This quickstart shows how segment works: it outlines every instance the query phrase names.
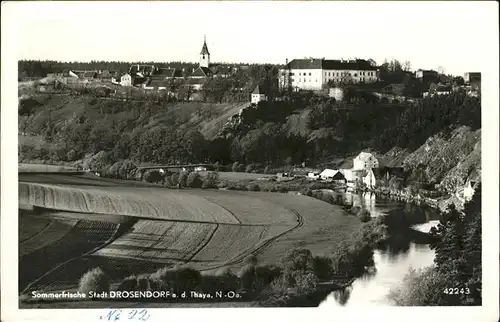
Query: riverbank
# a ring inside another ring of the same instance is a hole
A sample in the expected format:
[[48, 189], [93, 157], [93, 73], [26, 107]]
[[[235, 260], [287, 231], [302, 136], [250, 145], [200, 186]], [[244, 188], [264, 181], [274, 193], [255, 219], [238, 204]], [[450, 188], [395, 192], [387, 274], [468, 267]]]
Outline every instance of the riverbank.
[[446, 211], [447, 206], [452, 203], [459, 209], [463, 209], [464, 202], [454, 195], [449, 195], [437, 199], [428, 197], [422, 197], [420, 194], [414, 195], [405, 190], [397, 190], [381, 188], [374, 188], [370, 189], [365, 189], [360, 191], [361, 193], [366, 192], [370, 192], [375, 194], [376, 196], [397, 201], [419, 205], [424, 204], [442, 212]]

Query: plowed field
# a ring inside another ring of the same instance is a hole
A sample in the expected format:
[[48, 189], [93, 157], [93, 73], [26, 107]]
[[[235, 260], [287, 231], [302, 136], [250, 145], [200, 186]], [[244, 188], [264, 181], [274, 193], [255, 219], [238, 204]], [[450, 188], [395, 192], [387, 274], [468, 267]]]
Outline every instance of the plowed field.
[[[287, 250], [299, 247], [309, 248], [316, 254], [327, 254], [359, 225], [359, 219], [346, 215], [340, 208], [309, 197], [278, 193], [228, 191], [191, 189], [173, 190], [160, 187], [145, 186], [140, 183], [94, 177], [90, 176], [20, 174], [19, 196], [20, 204], [65, 212], [64, 220], [55, 215], [36, 218], [20, 217], [20, 283], [21, 290], [32, 282], [31, 288], [50, 290], [69, 290], [77, 287], [79, 278], [89, 269], [98, 266], [105, 270], [113, 282], [119, 282], [123, 277], [151, 272], [161, 267], [177, 264], [186, 264], [201, 270], [211, 270], [226, 266], [238, 269], [248, 255], [255, 254], [260, 263], [275, 263]], [[129, 218], [133, 224], [127, 226], [123, 218]], [[31, 269], [32, 265], [38, 265], [37, 269]], [[114, 221], [109, 218], [121, 218]]]

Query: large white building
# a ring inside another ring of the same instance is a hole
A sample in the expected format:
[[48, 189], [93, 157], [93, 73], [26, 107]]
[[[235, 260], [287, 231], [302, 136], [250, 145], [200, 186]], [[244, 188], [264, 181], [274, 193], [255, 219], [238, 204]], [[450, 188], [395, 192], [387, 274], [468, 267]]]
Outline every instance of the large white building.
[[353, 161], [353, 170], [368, 170], [374, 168], [378, 168], [379, 166], [379, 161], [370, 153], [365, 152], [361, 152]]
[[332, 60], [309, 58], [311, 59], [295, 59], [287, 63], [284, 69], [280, 70], [279, 81], [280, 88], [290, 87], [294, 89], [319, 90], [330, 81], [337, 83], [373, 83], [378, 81], [378, 68], [372, 63], [366, 60], [359, 59], [351, 60]]

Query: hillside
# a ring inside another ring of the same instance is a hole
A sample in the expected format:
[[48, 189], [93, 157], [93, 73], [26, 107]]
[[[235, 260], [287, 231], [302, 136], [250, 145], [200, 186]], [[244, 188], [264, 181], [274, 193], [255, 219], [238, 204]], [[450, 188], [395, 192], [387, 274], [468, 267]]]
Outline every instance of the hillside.
[[481, 130], [472, 131], [469, 127], [463, 126], [457, 128], [447, 135], [440, 133], [431, 137], [419, 148], [407, 156], [402, 165], [407, 169], [412, 170], [416, 168], [420, 165], [424, 166], [428, 180], [432, 182], [442, 182], [442, 185], [449, 191], [455, 191], [458, 186], [464, 184], [467, 180], [480, 181], [481, 175]]
[[103, 114], [111, 121], [127, 120], [132, 112], [136, 116], [146, 113], [148, 117], [144, 120], [142, 125], [146, 128], [165, 125], [167, 126], [174, 122], [186, 128], [199, 130], [207, 139], [212, 139], [218, 134], [229, 117], [238, 113], [241, 109], [246, 107], [249, 103], [217, 104], [192, 102], [164, 103], [143, 102], [139, 104], [117, 100], [91, 97], [91, 95], [74, 96], [66, 95], [38, 95], [29, 97], [25, 96], [20, 102], [20, 127], [26, 132], [38, 133], [45, 127], [50, 115], [54, 127], [63, 126], [67, 120], [82, 116], [88, 117], [90, 123], [100, 120]]
[[[421, 167], [425, 167], [426, 182], [443, 184], [450, 191], [467, 179], [479, 179], [481, 111], [480, 98], [470, 97], [462, 93], [423, 99], [413, 103], [386, 104], [377, 102], [340, 103], [325, 97], [296, 93], [280, 101], [264, 102], [251, 106], [247, 103], [219, 104], [191, 102], [174, 102], [165, 98], [153, 98], [145, 95], [140, 99], [119, 100], [108, 97], [97, 97], [91, 93], [68, 95], [38, 95], [20, 99], [19, 114], [19, 130], [24, 136], [20, 140], [19, 159], [22, 163], [37, 160], [53, 163], [77, 163], [106, 174], [109, 169], [121, 169], [125, 161], [128, 167], [143, 164], [204, 163], [209, 162], [230, 165], [237, 162], [242, 166], [262, 173], [265, 167], [277, 168], [305, 163], [310, 167], [350, 167], [354, 156], [361, 151], [369, 151], [375, 154], [385, 166], [403, 167], [411, 174]], [[242, 110], [240, 117], [230, 122], [229, 118]]]

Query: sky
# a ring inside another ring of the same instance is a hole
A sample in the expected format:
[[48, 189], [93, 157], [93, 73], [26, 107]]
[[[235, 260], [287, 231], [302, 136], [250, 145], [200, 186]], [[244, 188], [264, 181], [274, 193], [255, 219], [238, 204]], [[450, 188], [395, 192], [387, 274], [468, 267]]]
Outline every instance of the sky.
[[257, 1], [235, 2], [209, 2], [74, 2], [10, 3], [15, 10], [9, 14], [17, 28], [13, 28], [19, 59], [49, 59], [67, 61], [109, 60], [132, 61], [197, 61], [205, 33], [212, 62], [284, 63], [286, 59], [310, 57], [331, 59], [350, 58], [371, 58], [380, 64], [386, 59], [409, 60], [413, 70], [420, 68], [442, 69], [445, 73], [458, 74], [468, 71], [480, 71], [488, 66], [484, 63], [493, 39], [485, 37], [487, 32], [496, 30], [498, 21], [496, 2], [331, 2], [283, 2]]

